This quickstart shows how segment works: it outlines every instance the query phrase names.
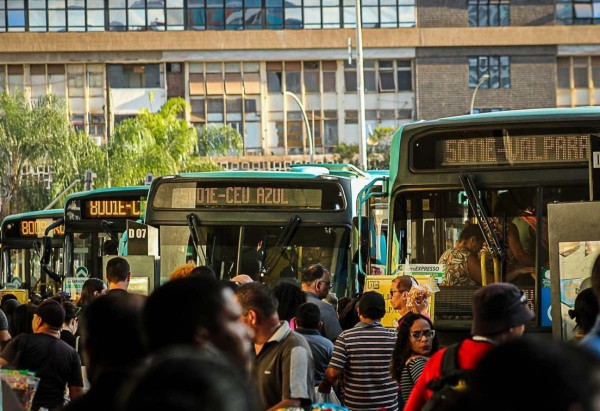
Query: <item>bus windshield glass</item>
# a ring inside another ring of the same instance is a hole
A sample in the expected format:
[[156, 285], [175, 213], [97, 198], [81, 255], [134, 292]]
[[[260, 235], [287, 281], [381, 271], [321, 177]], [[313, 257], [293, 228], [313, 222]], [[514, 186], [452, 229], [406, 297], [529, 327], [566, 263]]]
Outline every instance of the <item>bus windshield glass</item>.
[[321, 263], [328, 267], [336, 266], [337, 260], [345, 251], [342, 246], [349, 236], [349, 229], [344, 227], [317, 226], [305, 226], [300, 223], [291, 230], [287, 226], [219, 225], [199, 225], [198, 230], [198, 243], [194, 244], [189, 228], [185, 226], [160, 226], [161, 272], [165, 277], [179, 265], [191, 261], [197, 264], [211, 266], [220, 278], [231, 278], [238, 274], [248, 274], [259, 273], [267, 284], [281, 279], [297, 280], [302, 269], [314, 263]]

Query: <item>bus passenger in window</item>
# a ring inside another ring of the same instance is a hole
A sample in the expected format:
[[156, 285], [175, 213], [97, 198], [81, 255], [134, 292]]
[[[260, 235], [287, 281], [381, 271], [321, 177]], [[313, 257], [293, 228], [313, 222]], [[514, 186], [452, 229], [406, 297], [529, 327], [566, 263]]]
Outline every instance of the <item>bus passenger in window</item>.
[[443, 285], [456, 286], [460, 286], [465, 285], [469, 286], [474, 285], [482, 285], [480, 260], [478, 254], [482, 248], [485, 241], [481, 230], [479, 226], [475, 224], [469, 224], [462, 230], [457, 243], [454, 247], [444, 252], [440, 258], [438, 264], [444, 264], [444, 274]]

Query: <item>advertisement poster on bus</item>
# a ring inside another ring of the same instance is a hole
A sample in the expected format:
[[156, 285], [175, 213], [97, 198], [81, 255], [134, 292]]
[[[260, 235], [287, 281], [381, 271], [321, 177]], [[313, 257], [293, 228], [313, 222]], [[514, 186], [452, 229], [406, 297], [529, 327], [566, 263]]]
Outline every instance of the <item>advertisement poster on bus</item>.
[[[386, 305], [386, 313], [381, 322], [384, 327], [393, 328], [397, 328], [400, 317], [399, 311], [393, 308], [391, 302], [391, 297], [390, 293], [392, 282], [395, 276], [381, 275], [374, 276], [366, 276], [364, 291], [374, 291], [383, 295]], [[433, 277], [428, 275], [413, 275], [419, 284], [423, 284], [429, 286], [433, 291], [436, 287]], [[433, 318], [434, 310], [434, 298], [431, 298], [430, 302], [429, 311], [430, 316]]]
[[596, 259], [600, 253], [600, 241], [584, 241], [580, 242], [559, 242], [559, 249], [560, 290], [561, 314], [563, 327], [562, 334], [565, 339], [571, 339], [575, 333], [575, 321], [569, 317], [568, 311], [573, 308], [578, 293], [587, 288], [591, 287], [591, 279], [590, 279], [592, 268]]

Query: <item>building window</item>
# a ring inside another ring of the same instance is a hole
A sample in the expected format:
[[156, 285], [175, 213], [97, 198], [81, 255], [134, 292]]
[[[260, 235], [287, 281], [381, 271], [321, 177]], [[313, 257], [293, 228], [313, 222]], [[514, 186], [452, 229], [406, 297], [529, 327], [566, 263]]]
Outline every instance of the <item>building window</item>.
[[578, 24], [600, 24], [600, 0], [557, 0], [556, 5], [556, 16], [557, 24], [563, 24], [567, 25]]
[[557, 107], [572, 107], [594, 105], [600, 105], [600, 57], [594, 56], [579, 56], [575, 57], [561, 57], [557, 59]]
[[133, 65], [108, 65], [109, 88], [160, 88], [160, 69], [159, 64]]
[[510, 25], [510, 16], [509, 0], [468, 0], [469, 26], [474, 27], [502, 26], [506, 26]]
[[[384, 93], [388, 92], [409, 91], [413, 90], [412, 83], [412, 68], [410, 60], [365, 60], [364, 65], [364, 87], [366, 92], [375, 92]], [[350, 64], [346, 62], [344, 64], [345, 69], [344, 72], [345, 88], [346, 92], [352, 93], [357, 91], [357, 75], [355, 63]]]
[[477, 57], [469, 57], [469, 88], [475, 88], [482, 77], [486, 75], [490, 77], [479, 86], [482, 88], [510, 88], [510, 60], [508, 56], [481, 56]]

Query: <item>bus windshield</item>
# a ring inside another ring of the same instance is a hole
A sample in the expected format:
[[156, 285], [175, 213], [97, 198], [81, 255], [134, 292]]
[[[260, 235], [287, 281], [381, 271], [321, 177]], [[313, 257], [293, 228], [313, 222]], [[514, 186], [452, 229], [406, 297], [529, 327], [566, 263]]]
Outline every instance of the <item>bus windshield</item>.
[[336, 266], [337, 261], [344, 250], [342, 246], [349, 236], [349, 227], [317, 226], [306, 226], [299, 224], [293, 233], [287, 230], [288, 226], [260, 225], [199, 225], [198, 230], [198, 244], [194, 244], [190, 229], [186, 226], [160, 226], [161, 272], [165, 277], [179, 265], [190, 261], [200, 265], [207, 265], [212, 267], [220, 278], [228, 279], [238, 274], [248, 274], [254, 277], [258, 274], [265, 283], [273, 283], [280, 279], [298, 280], [300, 271], [313, 263], [321, 263], [328, 267]]

